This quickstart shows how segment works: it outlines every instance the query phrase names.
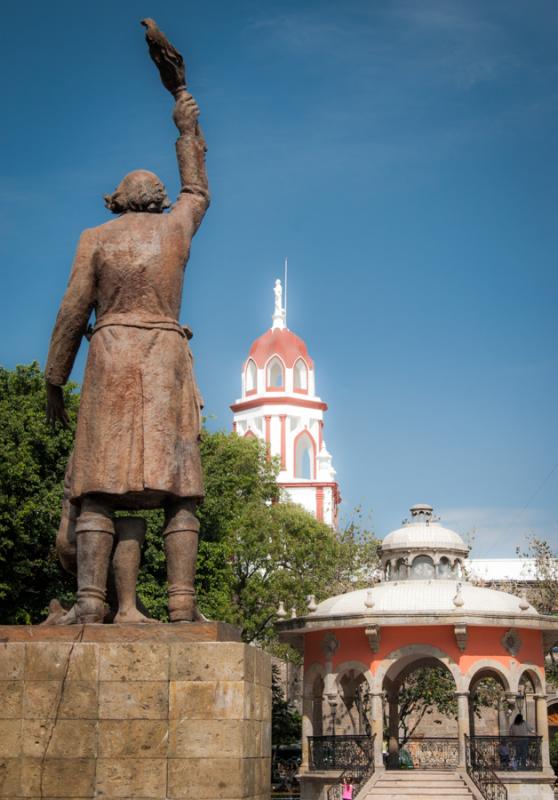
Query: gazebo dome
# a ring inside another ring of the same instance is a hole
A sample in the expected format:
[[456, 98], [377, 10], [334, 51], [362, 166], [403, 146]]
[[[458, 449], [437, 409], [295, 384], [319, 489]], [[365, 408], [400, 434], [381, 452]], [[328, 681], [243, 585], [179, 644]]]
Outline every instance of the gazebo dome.
[[384, 539], [381, 546], [382, 566], [384, 575], [387, 580], [450, 578], [460, 578], [462, 574], [463, 561], [469, 553], [469, 548], [458, 533], [441, 525], [439, 518], [434, 516], [432, 506], [425, 504], [417, 504], [410, 508], [411, 518], [403, 522], [402, 527], [388, 534]]
[[379, 583], [372, 588], [354, 591], [329, 598], [320, 603], [309, 618], [325, 617], [330, 618], [364, 616], [382, 614], [424, 615], [435, 614], [454, 615], [495, 613], [516, 616], [538, 616], [536, 609], [522, 598], [500, 591], [453, 580], [405, 580]]

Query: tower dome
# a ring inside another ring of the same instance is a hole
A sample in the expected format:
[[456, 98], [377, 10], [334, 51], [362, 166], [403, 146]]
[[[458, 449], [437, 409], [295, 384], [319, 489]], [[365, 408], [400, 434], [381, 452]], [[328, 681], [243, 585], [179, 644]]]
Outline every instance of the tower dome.
[[313, 369], [313, 362], [309, 355], [305, 342], [299, 337], [287, 328], [271, 328], [255, 340], [250, 349], [248, 359], [252, 358], [258, 367], [263, 367], [272, 355], [279, 355], [287, 368], [292, 368], [296, 362], [298, 358], [303, 358], [308, 367]]
[[231, 406], [234, 415], [233, 428], [239, 435], [256, 437], [265, 442], [271, 455], [279, 457], [280, 464], [279, 483], [291, 500], [302, 505], [319, 519], [331, 525], [336, 525], [337, 509], [340, 498], [331, 456], [327, 450], [323, 437], [324, 416], [327, 406], [315, 393], [315, 376], [314, 363], [303, 340], [287, 328], [280, 280], [276, 280], [274, 288], [275, 303], [271, 327], [253, 342], [242, 368], [242, 397]]
[[439, 517], [434, 516], [432, 506], [425, 504], [418, 504], [411, 507], [410, 511], [411, 517], [403, 522], [402, 527], [386, 535], [381, 546], [381, 560], [384, 577], [388, 580], [423, 579], [444, 578], [448, 579], [462, 577], [463, 563], [470, 550], [459, 534], [441, 525]]

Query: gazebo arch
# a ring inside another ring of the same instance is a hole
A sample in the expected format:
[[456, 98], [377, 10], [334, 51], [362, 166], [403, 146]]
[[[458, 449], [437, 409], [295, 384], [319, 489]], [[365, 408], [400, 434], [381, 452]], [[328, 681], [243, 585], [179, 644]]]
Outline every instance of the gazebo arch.
[[366, 680], [369, 687], [372, 688], [373, 678], [368, 665], [363, 662], [354, 660], [349, 660], [338, 665], [336, 669], [336, 683], [339, 684], [340, 680], [345, 673], [352, 670], [360, 672]]
[[410, 664], [426, 659], [434, 659], [438, 661], [449, 670], [453, 677], [456, 685], [456, 691], [463, 691], [463, 677], [456, 662], [445, 652], [431, 645], [425, 644], [411, 644], [398, 649], [391, 652], [383, 659], [375, 673], [372, 687], [375, 692], [383, 691], [384, 678], [392, 681]]
[[386, 693], [388, 705], [388, 728], [389, 732], [388, 755], [388, 768], [397, 769], [408, 764], [402, 762], [403, 754], [409, 761], [409, 766], [421, 768], [431, 766], [456, 768], [460, 760], [460, 729], [459, 720], [455, 724], [455, 736], [422, 737], [409, 737], [407, 733], [401, 738], [401, 718], [400, 693], [406, 679], [422, 667], [444, 669], [452, 679], [457, 697], [461, 682], [461, 673], [455, 661], [443, 651], [431, 645], [413, 644], [394, 651], [387, 656], [378, 670], [377, 683]]
[[531, 681], [536, 694], [544, 694], [545, 688], [543, 681], [538, 670], [535, 666], [523, 663], [519, 663], [514, 673], [514, 680], [512, 681], [511, 690], [518, 693], [522, 678], [527, 675]]
[[505, 692], [512, 692], [512, 677], [507, 669], [498, 661], [494, 659], [486, 658], [476, 660], [464, 676], [465, 690], [470, 691], [472, 686], [484, 677], [493, 677], [500, 682]]
[[365, 704], [370, 692], [372, 677], [368, 666], [362, 662], [353, 660], [341, 663], [336, 669], [335, 683], [339, 700], [337, 712], [339, 728], [338, 733], [357, 734], [362, 734], [369, 721], [365, 707], [359, 707], [360, 700]]
[[[498, 664], [491, 663], [487, 659], [483, 667], [477, 662], [469, 680], [469, 713], [470, 735], [474, 737], [482, 734], [491, 736], [507, 734], [509, 726], [510, 702], [509, 679]], [[486, 693], [485, 700], [492, 700], [492, 703], [480, 704], [481, 710], [478, 714], [475, 707], [478, 693], [484, 687]], [[496, 697], [490, 698], [490, 691], [494, 692], [494, 687], [490, 687], [489, 681], [493, 681], [497, 684]]]

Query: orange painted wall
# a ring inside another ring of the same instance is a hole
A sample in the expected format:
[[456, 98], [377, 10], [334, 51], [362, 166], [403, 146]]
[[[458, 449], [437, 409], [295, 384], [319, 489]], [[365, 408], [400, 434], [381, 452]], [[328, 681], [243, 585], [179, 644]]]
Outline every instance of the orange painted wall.
[[[466, 673], [475, 662], [488, 658], [498, 661], [507, 669], [513, 661], [544, 667], [544, 661], [541, 632], [533, 630], [517, 630], [522, 643], [516, 660], [509, 654], [500, 641], [506, 629], [497, 627], [469, 627], [466, 651], [462, 653], [457, 646], [452, 626], [398, 626], [381, 628], [381, 643], [378, 653], [372, 653], [363, 628], [341, 629], [332, 629], [340, 644], [333, 658], [333, 669], [347, 661], [359, 661], [369, 666], [373, 674], [380, 662], [395, 650], [408, 645], [425, 644], [435, 647], [444, 652], [458, 665], [461, 672]], [[325, 630], [305, 635], [305, 669], [317, 662], [325, 665], [325, 658], [322, 649], [322, 644]]]

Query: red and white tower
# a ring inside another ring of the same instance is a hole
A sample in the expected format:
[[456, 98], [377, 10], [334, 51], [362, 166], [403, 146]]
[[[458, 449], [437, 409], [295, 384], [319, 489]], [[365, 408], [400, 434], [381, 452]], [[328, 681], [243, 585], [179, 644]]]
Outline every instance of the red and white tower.
[[326, 448], [323, 436], [323, 416], [328, 407], [315, 393], [315, 379], [314, 364], [303, 341], [286, 327], [286, 314], [282, 304], [282, 283], [278, 279], [275, 283], [275, 306], [271, 328], [253, 342], [242, 372], [242, 397], [231, 406], [234, 416], [233, 428], [240, 436], [254, 436], [266, 442], [271, 455], [280, 458], [279, 484], [293, 502], [300, 504], [319, 519], [332, 526], [336, 525], [340, 496], [331, 457]]

